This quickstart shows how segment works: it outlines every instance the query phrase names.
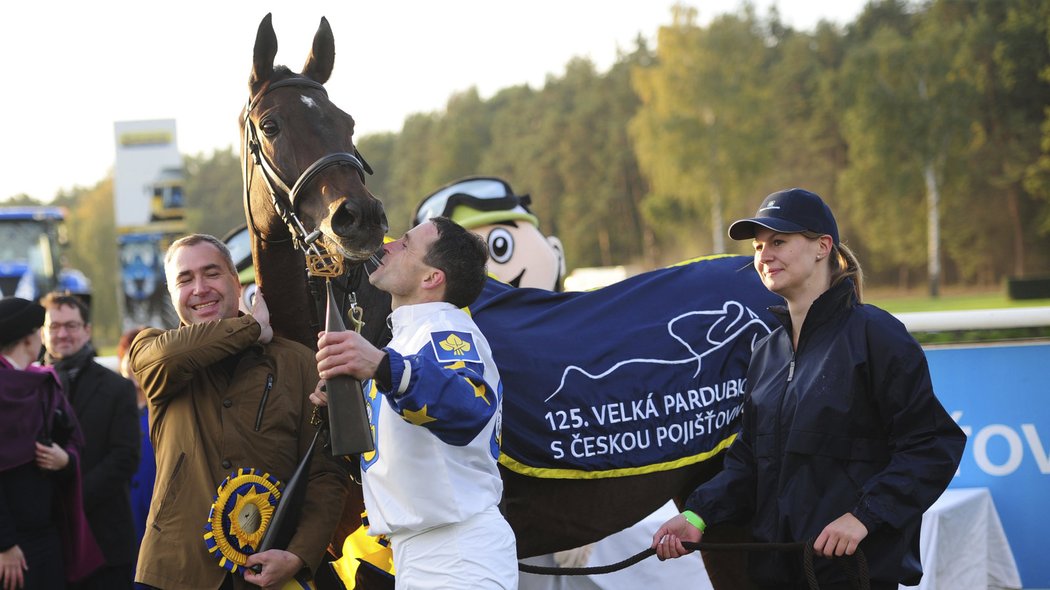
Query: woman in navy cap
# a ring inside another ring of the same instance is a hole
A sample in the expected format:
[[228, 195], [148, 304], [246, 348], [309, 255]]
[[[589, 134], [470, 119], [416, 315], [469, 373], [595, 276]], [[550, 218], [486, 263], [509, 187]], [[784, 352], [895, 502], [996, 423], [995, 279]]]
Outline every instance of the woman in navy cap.
[[[755, 347], [749, 368], [741, 432], [728, 451], [723, 472], [694, 491], [685, 504], [685, 511], [662, 525], [652, 542], [661, 560], [686, 554], [682, 541], [698, 542], [705, 528], [728, 522], [749, 522], [756, 541], [773, 543], [813, 541], [814, 554], [825, 557], [853, 555], [860, 547], [868, 560], [872, 589], [896, 589], [899, 583], [916, 585], [922, 576], [917, 543], [922, 514], [939, 497], [955, 473], [963, 451], [965, 436], [934, 395], [925, 355], [900, 321], [878, 307], [862, 304], [862, 273], [854, 254], [840, 242], [836, 220], [822, 198], [811, 192], [796, 188], [767, 195], [755, 217], [737, 221], [728, 228], [732, 239], [753, 241], [755, 267], [767, 289], [784, 298], [786, 305], [770, 309], [783, 324]], [[760, 588], [808, 588], [799, 553], [764, 551], [749, 554], [749, 573]], [[816, 559], [815, 570], [821, 588], [851, 588], [845, 569], [827, 559]]]
[[44, 324], [45, 308], [25, 299], [11, 297], [0, 300], [0, 443], [0, 588], [43, 589], [64, 589], [67, 579], [77, 579], [102, 563], [101, 556], [87, 528], [80, 502], [77, 456], [84, 443], [73, 412], [52, 370], [32, 365], [41, 351], [40, 327]]

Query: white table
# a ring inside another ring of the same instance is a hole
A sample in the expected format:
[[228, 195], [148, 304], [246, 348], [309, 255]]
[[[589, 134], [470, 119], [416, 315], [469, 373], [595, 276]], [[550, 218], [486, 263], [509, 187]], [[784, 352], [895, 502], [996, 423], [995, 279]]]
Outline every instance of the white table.
[[924, 573], [919, 586], [901, 586], [900, 589], [913, 588], [933, 590], [1021, 589], [1021, 582], [1015, 561], [988, 488], [948, 489], [923, 516], [920, 540], [920, 554]]

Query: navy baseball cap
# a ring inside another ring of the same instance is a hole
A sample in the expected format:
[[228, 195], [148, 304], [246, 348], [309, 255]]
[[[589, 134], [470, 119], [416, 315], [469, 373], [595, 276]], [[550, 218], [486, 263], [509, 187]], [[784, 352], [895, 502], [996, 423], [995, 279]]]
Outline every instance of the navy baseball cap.
[[839, 245], [839, 235], [836, 221], [830, 209], [817, 194], [799, 188], [794, 188], [770, 194], [765, 198], [754, 217], [735, 221], [729, 228], [729, 236], [736, 241], [755, 238], [756, 225], [781, 233], [797, 233], [808, 231], [832, 236], [835, 246]]

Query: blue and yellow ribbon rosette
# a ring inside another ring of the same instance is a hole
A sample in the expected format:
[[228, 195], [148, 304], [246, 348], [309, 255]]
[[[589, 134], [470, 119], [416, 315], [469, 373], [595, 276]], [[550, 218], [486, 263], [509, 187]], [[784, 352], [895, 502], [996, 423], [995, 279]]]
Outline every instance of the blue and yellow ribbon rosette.
[[203, 537], [209, 553], [219, 560], [219, 566], [242, 576], [247, 557], [257, 551], [281, 497], [282, 483], [268, 473], [261, 472], [253, 468], [242, 468], [228, 476], [217, 488], [217, 495], [210, 509]]

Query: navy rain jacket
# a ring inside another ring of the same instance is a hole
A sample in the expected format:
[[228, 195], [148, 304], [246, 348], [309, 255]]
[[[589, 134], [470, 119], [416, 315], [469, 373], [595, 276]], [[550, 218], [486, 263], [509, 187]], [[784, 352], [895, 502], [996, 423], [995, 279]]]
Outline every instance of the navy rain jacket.
[[[881, 309], [857, 303], [852, 282], [847, 279], [823, 294], [813, 303], [802, 328], [797, 352], [792, 350], [790, 317], [783, 306], [770, 309], [784, 323], [756, 346], [749, 368], [742, 431], [730, 447], [723, 472], [691, 494], [685, 505], [712, 525], [727, 521], [750, 522], [754, 537], [761, 542], [799, 542], [816, 537], [831, 522], [849, 511], [869, 529], [860, 545], [869, 563], [871, 579], [913, 585], [920, 581], [919, 532], [922, 514], [941, 494], [954, 476], [967, 438], [934, 395], [925, 354], [900, 321]], [[752, 577], [764, 584], [804, 581], [800, 554], [788, 552], [752, 552], [748, 563]], [[818, 579], [829, 584], [848, 580], [840, 565], [818, 557], [815, 562]]]

